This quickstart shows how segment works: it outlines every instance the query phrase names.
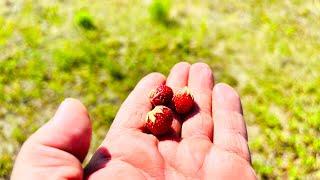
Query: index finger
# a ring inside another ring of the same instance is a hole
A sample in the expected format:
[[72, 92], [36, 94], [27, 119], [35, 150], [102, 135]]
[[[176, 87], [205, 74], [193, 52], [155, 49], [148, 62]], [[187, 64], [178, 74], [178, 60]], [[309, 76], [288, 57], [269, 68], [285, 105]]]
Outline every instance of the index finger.
[[140, 80], [140, 81], [121, 106], [109, 130], [111, 130], [119, 128], [140, 129], [144, 126], [144, 122], [147, 112], [151, 110], [152, 106], [149, 100], [148, 95], [150, 91], [165, 83], [165, 76], [159, 73], [151, 73]]

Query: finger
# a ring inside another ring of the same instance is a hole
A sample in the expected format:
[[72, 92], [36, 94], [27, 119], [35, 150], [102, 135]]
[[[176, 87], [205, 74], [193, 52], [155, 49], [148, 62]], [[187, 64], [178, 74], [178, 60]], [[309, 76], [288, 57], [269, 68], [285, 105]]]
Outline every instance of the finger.
[[213, 94], [213, 105], [214, 123], [214, 145], [226, 151], [235, 153], [249, 162], [250, 162], [250, 153], [248, 148], [247, 139], [247, 134], [245, 122], [242, 113], [242, 109], [240, 99], [237, 93], [229, 86], [225, 84], [218, 84], [214, 87]]
[[167, 79], [166, 85], [172, 88], [174, 92], [175, 92], [181, 89], [186, 86], [187, 86], [188, 81], [188, 77], [190, 66], [190, 64], [186, 62], [179, 62], [181, 63], [177, 63], [171, 70], [169, 75]]
[[148, 111], [152, 110], [152, 106], [148, 97], [150, 91], [165, 83], [165, 76], [159, 73], [151, 73], [143, 78], [136, 86], [127, 98], [120, 108], [110, 128], [110, 131], [126, 128], [133, 129], [142, 130], [145, 122], [145, 117]]
[[[16, 160], [12, 175], [12, 179], [32, 179], [36, 176], [40, 177], [45, 176], [49, 173], [55, 174], [55, 177], [62, 178], [82, 177], [82, 170], [81, 163], [84, 159], [89, 149], [91, 138], [91, 123], [86, 108], [77, 100], [68, 98], [60, 105], [54, 117], [47, 123], [38, 130], [25, 142], [20, 151]], [[48, 169], [51, 171], [42, 170], [38, 173], [34, 173], [35, 169], [33, 168], [41, 168]], [[61, 167], [57, 166], [57, 163], [65, 168], [61, 172]]]
[[81, 102], [75, 99], [68, 98], [62, 102], [53, 118], [46, 125], [41, 128], [30, 138], [36, 142], [44, 145], [63, 150], [72, 154], [78, 158], [82, 162], [86, 155], [88, 151], [90, 145], [92, 129], [91, 124], [87, 110]]
[[[171, 70], [167, 79], [166, 85], [172, 88], [174, 92], [176, 92], [187, 85], [188, 80], [188, 76], [190, 67], [190, 64], [186, 62], [179, 62], [181, 63], [177, 63]], [[174, 137], [180, 138], [181, 128], [181, 118], [180, 120], [176, 114], [172, 124], [173, 134], [172, 133], [168, 136], [161, 139], [166, 139]]]
[[212, 90], [214, 82], [213, 74], [210, 68], [207, 64], [201, 63], [196, 63], [191, 66], [189, 74], [188, 86], [193, 95], [196, 104], [195, 108], [195, 112], [191, 114], [190, 118], [185, 121], [182, 126], [182, 138], [185, 138], [195, 136], [202, 136], [211, 140], [212, 138], [213, 125], [211, 113], [211, 102]]

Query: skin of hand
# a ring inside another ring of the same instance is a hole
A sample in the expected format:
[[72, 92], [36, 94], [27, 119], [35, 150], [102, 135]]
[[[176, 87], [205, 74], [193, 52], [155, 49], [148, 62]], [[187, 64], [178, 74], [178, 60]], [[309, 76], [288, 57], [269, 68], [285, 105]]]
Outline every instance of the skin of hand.
[[[85, 168], [82, 167], [82, 163], [87, 154], [90, 145], [92, 129], [91, 124], [86, 108], [77, 100], [68, 98], [61, 104], [53, 118], [32, 135], [23, 145], [16, 159], [11, 179], [132, 179], [257, 179], [251, 164], [251, 160], [247, 140], [247, 134], [245, 122], [243, 118], [241, 104], [238, 94], [229, 86], [224, 84], [214, 84], [213, 74], [208, 65], [201, 63], [191, 65], [185, 62], [180, 62], [173, 67], [167, 79], [159, 73], [152, 73], [144, 77], [136, 86], [122, 105], [115, 118], [105, 138]], [[194, 112], [182, 119], [174, 119], [171, 132], [167, 136], [158, 137], [145, 133], [143, 127], [146, 114], [152, 107], [147, 96], [150, 90], [159, 86], [161, 84], [167, 84], [175, 91], [187, 85], [193, 93], [196, 104]]]

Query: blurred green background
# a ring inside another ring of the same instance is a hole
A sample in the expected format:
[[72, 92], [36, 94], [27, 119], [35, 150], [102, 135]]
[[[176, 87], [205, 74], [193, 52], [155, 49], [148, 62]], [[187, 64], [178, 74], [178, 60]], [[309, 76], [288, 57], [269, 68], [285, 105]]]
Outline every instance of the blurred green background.
[[268, 0], [192, 0], [188, 1], [150, 0], [28, 0], [0, 0], [0, 7], [0, 178], [6, 179], [10, 174], [15, 156], [27, 137], [50, 118], [61, 101], [66, 97], [74, 97], [80, 99], [88, 108], [94, 124], [94, 132], [91, 153], [104, 136], [120, 105], [141, 77], [153, 71], [158, 71], [167, 74], [173, 65], [182, 60], [192, 63], [200, 61], [208, 63], [214, 70], [217, 82], [225, 82], [235, 87], [241, 95], [247, 124], [254, 168], [261, 179], [286, 178], [304, 178], [315, 179], [320, 178], [320, 86], [320, 1], [316, 0], [305, 1], [301, 0], [284, 1]]

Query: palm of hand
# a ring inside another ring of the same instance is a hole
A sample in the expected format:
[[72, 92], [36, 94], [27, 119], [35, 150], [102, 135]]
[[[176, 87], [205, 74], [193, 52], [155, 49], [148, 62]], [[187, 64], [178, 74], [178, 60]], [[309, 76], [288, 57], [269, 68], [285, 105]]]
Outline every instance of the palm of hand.
[[242, 175], [243, 179], [255, 178], [254, 174], [248, 161], [233, 153], [220, 149], [201, 137], [195, 137], [183, 140], [179, 142], [169, 140], [159, 141], [155, 138], [147, 134], [130, 132], [132, 133], [125, 134], [114, 143], [121, 146], [122, 152], [114, 157], [110, 157], [111, 155], [105, 150], [100, 149], [96, 155], [105, 160], [100, 162], [99, 169], [91, 175], [91, 179], [102, 179], [107, 177], [110, 178], [119, 179], [129, 177], [133, 179], [156, 178], [163, 179], [180, 179], [191, 178], [198, 179], [206, 177], [220, 177], [225, 179], [227, 177], [240, 179], [236, 176]]
[[[144, 179], [148, 178], [163, 179], [242, 179], [255, 179], [255, 175], [250, 163], [250, 155], [247, 145], [247, 138], [245, 126], [241, 113], [241, 105], [237, 94], [229, 87], [225, 85], [217, 85], [212, 94], [213, 81], [211, 70], [204, 64], [199, 63], [191, 66], [186, 63], [179, 63], [171, 71], [166, 83], [175, 90], [188, 85], [194, 92], [197, 110], [182, 123], [179, 119], [174, 119], [171, 133], [163, 137], [157, 137], [143, 132], [144, 116], [152, 107], [146, 96], [151, 89], [165, 82], [163, 75], [152, 74], [141, 80], [135, 89], [129, 96], [120, 109], [105, 139], [83, 172], [80, 162], [84, 159], [89, 147], [83, 148], [84, 144], [88, 144], [87, 140], [81, 142], [79, 146], [72, 144], [73, 148], [64, 147], [42, 153], [44, 159], [50, 157], [58, 151], [64, 150], [71, 153], [60, 156], [49, 164], [40, 163], [34, 168], [39, 168], [43, 165], [54, 168], [58, 165], [76, 170], [65, 171], [60, 177], [68, 179], [84, 177], [88, 179]], [[18, 174], [28, 173], [32, 167], [24, 167], [21, 159], [31, 160], [35, 158], [21, 158], [22, 154], [29, 154], [22, 148], [13, 172], [13, 177], [18, 177]], [[72, 139], [89, 139], [87, 134], [79, 133]], [[43, 171], [44, 176], [49, 172]]]

